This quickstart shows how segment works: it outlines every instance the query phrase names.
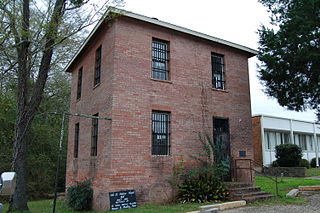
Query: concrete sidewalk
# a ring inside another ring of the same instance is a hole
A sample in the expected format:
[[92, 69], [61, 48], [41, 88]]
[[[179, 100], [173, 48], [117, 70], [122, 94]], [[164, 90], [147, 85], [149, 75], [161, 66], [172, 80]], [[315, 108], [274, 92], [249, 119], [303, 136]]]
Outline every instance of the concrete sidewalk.
[[319, 213], [320, 211], [320, 193], [318, 192], [303, 192], [299, 197], [306, 199], [310, 201], [306, 204], [302, 205], [275, 205], [269, 206], [271, 205], [261, 206], [253, 206], [245, 207], [229, 210], [221, 211], [221, 213], [280, 213]]

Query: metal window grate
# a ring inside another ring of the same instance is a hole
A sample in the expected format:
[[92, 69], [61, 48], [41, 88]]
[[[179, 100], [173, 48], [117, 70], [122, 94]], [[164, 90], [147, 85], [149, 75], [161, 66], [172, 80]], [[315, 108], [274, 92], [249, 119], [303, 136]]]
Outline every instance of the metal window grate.
[[[92, 121], [92, 132], [91, 149], [91, 156], [97, 156], [97, 150], [98, 134], [98, 120], [97, 118], [93, 118]], [[98, 118], [99, 114], [98, 113], [92, 116], [97, 116]]]
[[79, 142], [79, 138], [80, 128], [79, 123], [76, 123], [75, 126], [75, 130], [74, 145], [74, 158], [78, 158], [78, 152]]
[[81, 98], [82, 86], [82, 81], [83, 67], [81, 67], [78, 71], [78, 75], [77, 90], [77, 99], [80, 99]]
[[154, 111], [152, 113], [152, 155], [169, 155], [170, 153], [170, 113], [166, 112]]
[[94, 86], [95, 86], [100, 83], [101, 69], [101, 48], [102, 50], [101, 44], [96, 51], [95, 69], [94, 76]]
[[157, 40], [153, 40], [152, 43], [152, 78], [163, 80], [169, 80], [169, 52], [168, 43], [166, 42], [161, 41]]
[[213, 53], [211, 58], [212, 60], [212, 82], [213, 88], [220, 89], [225, 89], [225, 85], [224, 68], [224, 61], [223, 56], [214, 54]]

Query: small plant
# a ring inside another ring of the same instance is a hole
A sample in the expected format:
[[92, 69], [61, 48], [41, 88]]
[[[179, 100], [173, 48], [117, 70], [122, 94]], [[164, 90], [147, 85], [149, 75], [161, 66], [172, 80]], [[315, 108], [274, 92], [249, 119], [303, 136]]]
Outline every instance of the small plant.
[[271, 166], [274, 167], [279, 167], [279, 165], [277, 161], [276, 160], [272, 162]]
[[301, 148], [294, 144], [283, 144], [276, 146], [276, 153], [277, 163], [278, 163], [280, 167], [298, 167], [300, 163], [302, 156], [302, 152]]
[[182, 156], [181, 159], [178, 164], [173, 166], [173, 172], [172, 177], [171, 177], [165, 180], [171, 185], [172, 188], [173, 198], [176, 199], [178, 190], [179, 190], [179, 185], [183, 184], [182, 183], [183, 178], [182, 177], [184, 174], [185, 172], [184, 161]]
[[310, 164], [308, 160], [304, 159], [301, 159], [299, 166], [302, 167], [310, 168]]
[[91, 186], [91, 182], [88, 180], [82, 182], [78, 182], [74, 185], [69, 188], [67, 192], [67, 200], [68, 204], [73, 210], [80, 211], [90, 210], [91, 208], [91, 203], [93, 195], [93, 190]]
[[203, 172], [196, 175], [190, 176], [184, 181], [182, 185], [179, 186], [179, 193], [178, 195], [179, 201], [183, 203], [188, 202], [195, 202], [200, 203], [219, 200], [225, 200], [228, 195], [228, 192], [225, 187], [223, 183], [211, 173], [203, 169]]
[[214, 174], [216, 178], [227, 181], [230, 177], [229, 178], [230, 172], [230, 161], [227, 159], [217, 162], [216, 157], [220, 154], [214, 143], [213, 139], [209, 134], [205, 133], [199, 133], [199, 139], [202, 145], [202, 147], [203, 153], [202, 153], [197, 156], [190, 156], [193, 158], [197, 160], [201, 163], [203, 167], [207, 167], [214, 170]]
[[[317, 167], [316, 166], [316, 158], [313, 158], [311, 161], [310, 166], [313, 168]], [[318, 158], [319, 166], [320, 164], [320, 158]]]

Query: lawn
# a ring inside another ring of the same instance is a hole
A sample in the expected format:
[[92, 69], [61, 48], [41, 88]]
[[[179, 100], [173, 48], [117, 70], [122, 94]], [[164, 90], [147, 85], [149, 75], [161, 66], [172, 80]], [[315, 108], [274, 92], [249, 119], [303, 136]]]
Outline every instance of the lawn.
[[[144, 205], [134, 209], [130, 209], [115, 211], [111, 211], [113, 212], [126, 213], [169, 213], [167, 212], [178, 213], [192, 211], [197, 210], [199, 206], [203, 205], [207, 205], [205, 204], [192, 203], [189, 203], [185, 204], [163, 205], [156, 204], [150, 205]], [[30, 211], [30, 212], [35, 213], [47, 213], [52, 212], [52, 200], [42, 200], [40, 201], [32, 201], [28, 203]], [[56, 213], [78, 213], [78, 212], [70, 210], [63, 201], [59, 201], [58, 200], [57, 205]], [[89, 211], [85, 213], [94, 213], [94, 211]], [[112, 212], [110, 211], [103, 211], [103, 213], [106, 212]]]
[[[262, 202], [258, 202], [253, 205], [266, 204], [302, 204], [306, 202], [304, 199], [298, 198], [286, 197], [286, 195], [290, 190], [294, 188], [298, 188], [298, 186], [315, 185], [320, 185], [320, 181], [318, 180], [313, 180], [301, 178], [278, 178], [278, 185], [279, 197]], [[275, 182], [266, 177], [262, 176], [256, 176], [256, 185], [260, 187], [261, 187], [262, 191], [265, 191], [273, 194], [276, 195], [276, 189]]]

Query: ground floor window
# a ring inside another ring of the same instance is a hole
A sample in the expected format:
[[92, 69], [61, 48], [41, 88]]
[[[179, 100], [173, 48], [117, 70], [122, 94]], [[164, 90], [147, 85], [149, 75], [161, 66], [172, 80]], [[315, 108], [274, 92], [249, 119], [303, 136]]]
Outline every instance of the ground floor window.
[[268, 150], [274, 150], [275, 148], [275, 146], [282, 144], [287, 144], [291, 143], [290, 133], [288, 132], [279, 132], [267, 130], [264, 135], [265, 135], [265, 148]]
[[152, 155], [169, 155], [170, 153], [170, 114], [169, 112], [157, 111], [152, 111]]

